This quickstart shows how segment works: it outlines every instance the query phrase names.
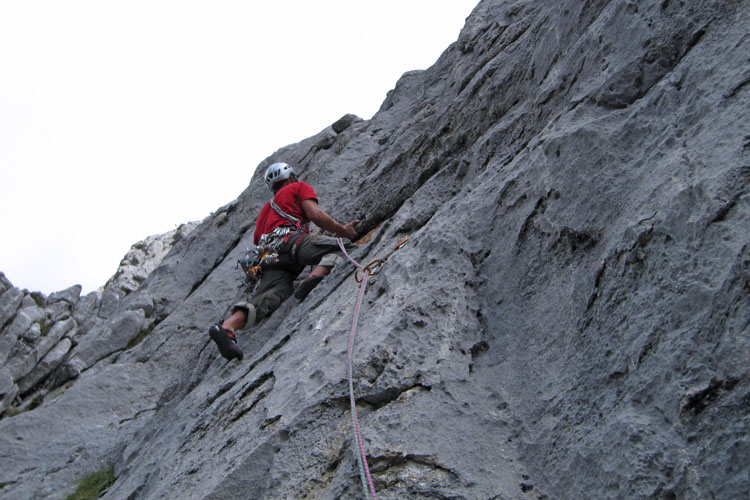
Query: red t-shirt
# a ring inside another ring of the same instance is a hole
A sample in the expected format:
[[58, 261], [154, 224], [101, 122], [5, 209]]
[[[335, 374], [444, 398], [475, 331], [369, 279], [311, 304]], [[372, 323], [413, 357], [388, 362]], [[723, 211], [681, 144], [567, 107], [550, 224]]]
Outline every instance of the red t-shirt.
[[[280, 189], [275, 195], [273, 200], [279, 207], [284, 212], [298, 219], [304, 224], [311, 221], [305, 216], [302, 206], [302, 201], [309, 199], [313, 199], [317, 201], [317, 197], [312, 187], [304, 182], [296, 181]], [[256, 221], [256, 226], [254, 234], [254, 243], [257, 245], [262, 235], [269, 233], [282, 224], [290, 224], [291, 222], [285, 218], [281, 217], [271, 206], [268, 201], [263, 207]]]

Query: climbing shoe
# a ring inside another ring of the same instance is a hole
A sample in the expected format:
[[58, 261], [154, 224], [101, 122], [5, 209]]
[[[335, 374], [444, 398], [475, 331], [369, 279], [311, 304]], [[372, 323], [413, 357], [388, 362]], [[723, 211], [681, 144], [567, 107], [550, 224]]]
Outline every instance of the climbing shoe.
[[243, 354], [237, 343], [234, 331], [224, 328], [219, 324], [215, 324], [209, 328], [209, 336], [216, 344], [221, 355], [228, 360], [236, 358], [239, 360], [243, 360]]
[[300, 300], [304, 300], [304, 299], [310, 292], [314, 288], [324, 279], [325, 275], [318, 275], [314, 276], [310, 276], [304, 280], [300, 283], [297, 289], [294, 293], [294, 297]]

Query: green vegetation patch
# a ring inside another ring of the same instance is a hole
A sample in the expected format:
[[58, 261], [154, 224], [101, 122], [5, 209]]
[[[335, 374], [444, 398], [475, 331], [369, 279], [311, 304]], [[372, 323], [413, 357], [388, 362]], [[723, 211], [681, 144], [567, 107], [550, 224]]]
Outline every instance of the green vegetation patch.
[[179, 241], [183, 239], [183, 236], [182, 231], [184, 227], [184, 224], [180, 224], [176, 229], [176, 230], [172, 238], [172, 246], [176, 245]]
[[40, 331], [42, 336], [46, 336], [49, 332], [54, 324], [49, 314], [40, 320]]
[[88, 475], [83, 478], [74, 492], [65, 499], [67, 500], [92, 500], [98, 498], [100, 494], [112, 485], [116, 480], [112, 467], [108, 469]]
[[344, 150], [348, 144], [349, 142], [349, 138], [344, 138], [340, 140], [338, 139], [337, 138], [335, 149], [334, 147], [334, 152], [336, 155], [340, 155]]
[[126, 348], [126, 349], [130, 349], [134, 347], [140, 343], [152, 332], [156, 325], [156, 323], [151, 323], [150, 325], [142, 329], [135, 337], [131, 339]]
[[29, 405], [28, 409], [29, 411], [34, 409], [38, 407], [43, 403], [44, 399], [44, 395], [40, 394], [37, 394], [34, 398]]

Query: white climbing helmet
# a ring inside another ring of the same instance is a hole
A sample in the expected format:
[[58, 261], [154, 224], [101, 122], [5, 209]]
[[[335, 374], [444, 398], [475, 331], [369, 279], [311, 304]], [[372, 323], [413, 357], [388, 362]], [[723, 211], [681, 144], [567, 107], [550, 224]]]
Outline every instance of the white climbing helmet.
[[264, 177], [266, 183], [269, 189], [273, 190], [273, 185], [274, 183], [288, 179], [292, 175], [297, 176], [295, 171], [288, 163], [279, 162], [271, 165], [267, 168]]

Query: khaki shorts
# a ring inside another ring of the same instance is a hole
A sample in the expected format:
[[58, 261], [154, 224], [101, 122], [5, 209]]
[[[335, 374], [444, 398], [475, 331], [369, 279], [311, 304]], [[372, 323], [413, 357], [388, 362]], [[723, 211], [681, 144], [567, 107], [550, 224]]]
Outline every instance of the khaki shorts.
[[[248, 311], [251, 305], [255, 310], [255, 322], [269, 315], [293, 294], [293, 283], [302, 270], [309, 265], [335, 266], [343, 260], [344, 256], [340, 249], [336, 238], [314, 233], [308, 234], [298, 245], [293, 259], [291, 252], [294, 243], [302, 233], [294, 233], [280, 249], [278, 263], [264, 267], [261, 279], [251, 298], [236, 302], [231, 309], [232, 313], [238, 310]], [[348, 240], [344, 240], [346, 247], [352, 246]], [[247, 323], [246, 327], [253, 326]]]

